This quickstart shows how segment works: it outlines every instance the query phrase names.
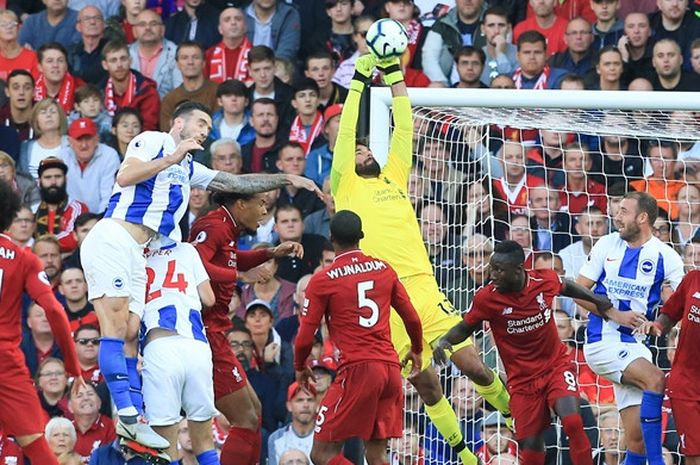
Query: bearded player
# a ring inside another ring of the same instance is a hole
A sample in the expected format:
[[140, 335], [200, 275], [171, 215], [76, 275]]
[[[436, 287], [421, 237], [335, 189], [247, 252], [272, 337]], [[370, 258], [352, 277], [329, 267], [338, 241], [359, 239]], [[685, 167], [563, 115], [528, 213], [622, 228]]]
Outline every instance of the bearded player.
[[566, 348], [559, 338], [552, 309], [553, 297], [560, 295], [580, 299], [594, 304], [598, 314], [604, 315], [615, 312], [609, 300], [572, 281], [562, 280], [551, 270], [526, 271], [524, 267], [525, 255], [522, 247], [514, 241], [504, 241], [496, 245], [489, 263], [491, 283], [478, 291], [474, 297], [471, 308], [462, 321], [441, 338], [434, 350], [435, 362], [445, 364], [445, 351], [451, 351], [453, 345], [461, 343], [482, 327], [483, 322], [489, 323], [508, 377], [508, 386], [511, 397], [510, 405], [516, 427], [515, 434], [519, 444], [520, 464], [525, 465], [541, 465], [545, 463], [544, 433], [551, 425], [551, 408], [561, 419], [562, 426], [569, 439], [571, 460], [574, 465], [592, 465], [591, 445], [584, 431], [578, 403], [579, 396], [575, 365], [568, 356]]
[[[26, 292], [43, 309], [57, 343], [64, 357], [66, 371], [76, 380], [73, 387], [74, 395], [84, 384], [67, 317], [61, 304], [56, 300], [40, 260], [34, 255], [13, 244], [8, 236], [0, 234], [0, 337], [0, 371], [4, 374], [0, 380], [0, 430], [14, 437], [26, 456], [35, 464], [58, 465], [58, 461], [50, 449], [44, 435], [43, 414], [39, 400], [22, 352], [19, 347], [22, 335], [21, 308], [22, 293]], [[0, 180], [0, 232], [7, 230], [20, 209], [20, 199], [10, 186]]]
[[[430, 347], [453, 326], [460, 321], [459, 313], [439, 289], [422, 238], [414, 210], [407, 194], [408, 181], [411, 168], [413, 127], [411, 107], [398, 59], [380, 62], [379, 69], [383, 72], [385, 84], [391, 86], [394, 126], [387, 164], [381, 168], [365, 142], [357, 142], [355, 129], [358, 116], [361, 94], [373, 75], [376, 59], [370, 54], [357, 59], [349, 93], [344, 105], [331, 169], [331, 190], [338, 210], [351, 210], [360, 216], [365, 228], [364, 239], [359, 243], [363, 252], [388, 262], [396, 271], [421, 319], [424, 345]], [[436, 427], [465, 465], [474, 465], [478, 460], [467, 448], [454, 411], [442, 392], [437, 374], [430, 364], [430, 350], [423, 352], [423, 372], [408, 380], [414, 385], [424, 402], [426, 412]], [[483, 364], [470, 339], [456, 346], [451, 358], [454, 364], [473, 381], [478, 392], [509, 419], [508, 394], [500, 379]], [[393, 344], [400, 358], [404, 358], [410, 348], [410, 340], [397, 314], [391, 313], [391, 331]]]
[[195, 221], [191, 229], [190, 238], [200, 255], [210, 279], [216, 298], [216, 304], [203, 312], [203, 318], [212, 353], [214, 372], [214, 392], [216, 408], [225, 415], [232, 427], [222, 448], [221, 465], [254, 465], [259, 462], [261, 443], [260, 419], [261, 405], [245, 374], [245, 370], [231, 350], [225, 333], [232, 328], [232, 323], [228, 316], [230, 303], [236, 283], [238, 271], [247, 271], [273, 258], [283, 257], [292, 254], [303, 256], [303, 247], [297, 242], [285, 242], [275, 247], [250, 251], [238, 251], [236, 242], [241, 234], [255, 232], [266, 213], [265, 196], [260, 194], [215, 193], [212, 200], [220, 207]]
[[403, 361], [416, 376], [420, 371], [422, 344], [422, 332], [419, 318], [394, 270], [385, 262], [364, 254], [358, 247], [363, 236], [362, 223], [358, 215], [349, 211], [338, 211], [330, 222], [330, 235], [336, 255], [332, 265], [311, 277], [306, 292], [306, 297], [300, 318], [300, 328], [295, 343], [295, 369], [298, 382], [304, 386], [314, 375], [305, 364], [314, 344], [314, 335], [325, 317], [331, 338], [338, 350], [340, 364], [336, 378], [323, 399], [317, 416], [311, 457], [315, 465], [352, 465], [341, 452], [345, 440], [357, 436], [365, 441], [365, 456], [369, 465], [388, 465], [387, 444], [389, 438], [400, 438], [403, 434], [403, 390], [398, 356], [392, 346], [390, 331], [390, 308], [394, 308], [410, 336], [411, 347]]

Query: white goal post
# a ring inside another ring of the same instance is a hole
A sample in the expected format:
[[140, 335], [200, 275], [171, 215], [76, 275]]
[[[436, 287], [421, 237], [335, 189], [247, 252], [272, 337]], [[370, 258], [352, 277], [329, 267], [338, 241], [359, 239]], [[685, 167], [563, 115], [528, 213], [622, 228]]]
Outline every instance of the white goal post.
[[[487, 238], [492, 247], [498, 228], [493, 224], [500, 221], [506, 228], [513, 212], [509, 212], [506, 220], [495, 218], [493, 206], [487, 218], [475, 219], [481, 207], [471, 203], [492, 203], [493, 188], [478, 189], [482, 197], [470, 197], [471, 185], [488, 186], [505, 171], [498, 150], [504, 143], [514, 141], [504, 134], [494, 136], [494, 128], [514, 128], [521, 138], [526, 130], [540, 135], [544, 131], [569, 135], [565, 142], [564, 136], [555, 144], [562, 154], [566, 147], [578, 144], [586, 151], [586, 157], [598, 157], [597, 171], [586, 170], [586, 178], [596, 178], [605, 188], [603, 195], [607, 197], [613, 176], [609, 176], [600, 163], [608, 155], [602, 149], [605, 137], [629, 141], [628, 148], [644, 168], [635, 177], [623, 178], [627, 182], [648, 176], [652, 169], [645, 152], [653, 144], [675, 144], [686, 153], [688, 163], [680, 163], [675, 167], [683, 178], [693, 167], [694, 182], [700, 186], [700, 121], [695, 112], [700, 112], [700, 93], [606, 91], [410, 88], [408, 94], [414, 110], [414, 159], [425, 165], [431, 163], [433, 152], [424, 155], [420, 150], [435, 151], [430, 142], [441, 141], [451, 155], [446, 158], [452, 172], [442, 180], [432, 177], [430, 169], [413, 168], [408, 192], [415, 207], [430, 256], [429, 234], [440, 235], [428, 227], [442, 221], [443, 242], [440, 254], [433, 262], [441, 289], [450, 297], [461, 296], [454, 306], [462, 313], [479, 285], [463, 278], [469, 265], [459, 259], [471, 247], [479, 250], [481, 261], [488, 260], [487, 253], [478, 241], [468, 242], [475, 230], [463, 226], [491, 222], [491, 227], [480, 230], [494, 233]], [[413, 458], [428, 464], [457, 464], [445, 444], [436, 445], [437, 438], [413, 390], [406, 388], [405, 420], [407, 427], [403, 444], [391, 442], [392, 463], [406, 463], [400, 456], [413, 449]], [[374, 155], [383, 166], [388, 154], [392, 125], [390, 88], [373, 86], [370, 91], [369, 118], [369, 144]], [[599, 451], [614, 412], [613, 404], [602, 405], [607, 387], [587, 377], [589, 385], [581, 387], [598, 400], [589, 410], [587, 428], [594, 452]], [[453, 369], [447, 369], [440, 373], [445, 390], [460, 418], [474, 410], [465, 404], [482, 402], [473, 392], [457, 394], [462, 385], [454, 382], [460, 375]], [[547, 465], [570, 465], [562, 427], [555, 420], [547, 442]], [[476, 341], [488, 366], [502, 371], [502, 366], [486, 329], [485, 335]], [[480, 421], [467, 418], [463, 423], [465, 436], [484, 429]], [[540, 149], [544, 157], [546, 144], [543, 135], [536, 142], [528, 138], [523, 152]], [[697, 208], [686, 204], [682, 212], [697, 210], [692, 226], [700, 230], [700, 187]], [[574, 314], [571, 325], [574, 331], [585, 324], [585, 316], [578, 315]], [[485, 465], [511, 463], [504, 452], [504, 460], [486, 456]], [[427, 206], [444, 211], [441, 221], [439, 214], [426, 214]], [[466, 437], [468, 444], [480, 443], [489, 438]], [[624, 452], [624, 443], [616, 439], [616, 448]], [[466, 288], [455, 288], [457, 282], [468, 283]], [[667, 345], [653, 348], [666, 354]], [[694, 265], [700, 268], [700, 244], [697, 261]], [[499, 436], [498, 443], [513, 441]], [[548, 168], [544, 168], [546, 180], [550, 180]], [[560, 176], [568, 176], [560, 166]], [[572, 231], [570, 241], [578, 239]], [[424, 436], [419, 442], [415, 439], [418, 434]]]

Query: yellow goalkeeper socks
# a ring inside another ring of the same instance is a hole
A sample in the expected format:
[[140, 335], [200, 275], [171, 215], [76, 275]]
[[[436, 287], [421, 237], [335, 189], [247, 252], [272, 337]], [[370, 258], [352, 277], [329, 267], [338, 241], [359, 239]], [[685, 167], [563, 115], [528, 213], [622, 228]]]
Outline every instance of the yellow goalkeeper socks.
[[466, 446], [456, 415], [454, 411], [446, 398], [444, 396], [435, 404], [431, 406], [425, 405], [425, 410], [430, 419], [439, 432], [458, 455], [464, 465], [477, 465], [477, 458]]
[[482, 397], [502, 414], [506, 419], [507, 425], [512, 431], [512, 418], [510, 412], [509, 403], [510, 397], [505, 387], [497, 373], [494, 373], [494, 380], [489, 386], [481, 386], [475, 383], [474, 384], [475, 389]]

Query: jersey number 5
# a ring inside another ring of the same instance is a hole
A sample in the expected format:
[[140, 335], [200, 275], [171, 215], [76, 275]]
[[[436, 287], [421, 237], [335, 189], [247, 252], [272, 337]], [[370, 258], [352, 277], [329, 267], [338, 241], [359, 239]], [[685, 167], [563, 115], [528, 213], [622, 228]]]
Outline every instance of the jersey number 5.
[[368, 297], [366, 293], [374, 288], [374, 281], [363, 281], [357, 283], [358, 301], [358, 308], [368, 308], [372, 311], [368, 319], [362, 316], [359, 317], [359, 325], [366, 328], [371, 328], [377, 323], [379, 316], [379, 308], [375, 301]]
[[[165, 277], [161, 287], [163, 288], [178, 289], [176, 290], [185, 294], [188, 284], [183, 273], [178, 273], [175, 277], [175, 272], [176, 260], [170, 260], [167, 264], [167, 269]], [[151, 287], [155, 279], [156, 271], [149, 267], [146, 268], [147, 275], [146, 294], [145, 302], [147, 303], [154, 299], [161, 297], [162, 293], [160, 289], [150, 292]]]

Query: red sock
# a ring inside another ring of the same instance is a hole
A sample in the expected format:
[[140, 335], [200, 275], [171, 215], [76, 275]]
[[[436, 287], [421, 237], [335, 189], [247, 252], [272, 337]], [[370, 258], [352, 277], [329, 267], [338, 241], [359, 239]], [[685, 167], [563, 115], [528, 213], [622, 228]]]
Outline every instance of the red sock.
[[561, 419], [562, 425], [565, 432], [569, 438], [570, 450], [569, 452], [571, 460], [574, 465], [593, 465], [591, 445], [588, 438], [583, 429], [583, 422], [580, 414], [576, 413], [567, 416]]
[[236, 427], [231, 427], [228, 435], [222, 447], [220, 461], [221, 465], [254, 465], [259, 463], [260, 457], [260, 449], [261, 441], [259, 432], [255, 432], [247, 429]]
[[26, 446], [23, 447], [23, 451], [26, 456], [30, 460], [32, 464], [59, 465], [57, 459], [51, 451], [44, 436], [42, 436]]
[[520, 465], [544, 465], [545, 461], [545, 452], [529, 449], [521, 448], [519, 454], [519, 459]]
[[329, 465], [353, 465], [353, 463], [346, 459], [342, 453], [342, 452], [330, 459], [330, 461], [326, 464]]

